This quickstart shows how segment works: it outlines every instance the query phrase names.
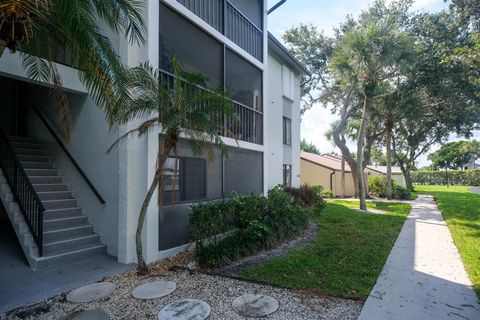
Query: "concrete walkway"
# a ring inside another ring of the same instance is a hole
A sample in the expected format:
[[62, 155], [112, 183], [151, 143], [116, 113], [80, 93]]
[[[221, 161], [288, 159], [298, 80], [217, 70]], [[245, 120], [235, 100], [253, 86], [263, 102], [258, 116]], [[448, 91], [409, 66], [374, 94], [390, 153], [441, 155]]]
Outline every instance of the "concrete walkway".
[[479, 187], [476, 187], [468, 189], [473, 193], [480, 194], [480, 189]]
[[35, 271], [31, 270], [24, 256], [19, 243], [9, 221], [0, 219], [0, 315], [18, 307], [38, 302], [56, 295], [62, 293], [69, 291], [80, 286], [92, 283], [100, 280], [107, 276], [113, 275], [128, 270], [135, 266], [117, 263], [114, 258], [107, 255], [92, 256], [77, 262], [58, 265], [57, 267], [39, 271]]
[[402, 230], [372, 291], [363, 308], [359, 320], [441, 320], [445, 319], [474, 320], [480, 320], [480, 305], [467, 275], [460, 257], [447, 226], [441, 214], [431, 196], [419, 196], [417, 200], [413, 202], [413, 208]]

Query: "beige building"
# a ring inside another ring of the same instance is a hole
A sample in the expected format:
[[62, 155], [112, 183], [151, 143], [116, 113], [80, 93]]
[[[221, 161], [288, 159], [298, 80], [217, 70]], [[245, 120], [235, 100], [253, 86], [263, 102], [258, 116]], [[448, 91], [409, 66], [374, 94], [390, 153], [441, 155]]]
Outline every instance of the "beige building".
[[[406, 182], [403, 174], [400, 168], [398, 167], [393, 166], [391, 167], [392, 173], [392, 180], [393, 180], [399, 185], [403, 187], [406, 187]], [[372, 166], [369, 168], [382, 172], [382, 175], [386, 175], [387, 170], [387, 166]]]
[[[301, 183], [304, 184], [306, 183], [312, 186], [320, 185], [325, 190], [331, 190], [334, 197], [343, 197], [341, 196], [352, 197], [355, 195], [355, 188], [349, 165], [345, 162], [345, 193], [342, 192], [342, 173], [341, 175], [342, 157], [331, 155], [318, 155], [301, 151]], [[370, 167], [367, 167], [364, 172], [366, 181], [369, 177], [382, 174], [380, 171]]]

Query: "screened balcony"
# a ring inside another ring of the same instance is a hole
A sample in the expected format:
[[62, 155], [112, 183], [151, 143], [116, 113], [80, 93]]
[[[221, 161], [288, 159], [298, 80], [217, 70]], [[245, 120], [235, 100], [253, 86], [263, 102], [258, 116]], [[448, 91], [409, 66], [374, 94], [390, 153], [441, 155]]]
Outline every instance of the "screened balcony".
[[254, 57], [259, 61], [263, 61], [263, 0], [176, 0], [192, 12]]
[[[230, 116], [220, 113], [214, 117], [213, 121], [219, 121], [222, 125], [222, 132], [219, 132], [222, 136], [256, 144], [263, 144], [263, 112], [254, 109], [232, 99], [234, 106], [234, 115]], [[174, 75], [167, 71], [161, 69], [161, 83], [170, 89], [174, 89]], [[192, 90], [207, 90], [200, 86], [193, 86]], [[203, 105], [195, 105], [191, 107], [200, 109], [206, 107]]]

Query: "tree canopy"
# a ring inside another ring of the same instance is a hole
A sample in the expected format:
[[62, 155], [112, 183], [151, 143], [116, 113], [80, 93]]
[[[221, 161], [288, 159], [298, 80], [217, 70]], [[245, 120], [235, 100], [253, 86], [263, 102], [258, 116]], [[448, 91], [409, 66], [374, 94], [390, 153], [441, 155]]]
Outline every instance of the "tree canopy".
[[[413, 189], [409, 175], [419, 157], [427, 152], [434, 144], [447, 140], [451, 132], [469, 138], [480, 122], [480, 70], [476, 60], [479, 55], [464, 54], [459, 50], [476, 48], [472, 42], [478, 35], [478, 0], [454, 0], [451, 9], [433, 13], [416, 12], [410, 9], [413, 1], [403, 0], [389, 2], [377, 0], [356, 19], [349, 17], [336, 28], [334, 36], [328, 36], [312, 25], [300, 25], [286, 32], [283, 38], [294, 55], [308, 67], [314, 78], [304, 86], [304, 110], [319, 106], [326, 107], [340, 118], [328, 133], [354, 172], [360, 177], [362, 168], [374, 157], [378, 160], [378, 146], [387, 150], [387, 167], [397, 162], [406, 178], [408, 188]], [[356, 127], [357, 162], [348, 147], [347, 127]], [[357, 184], [361, 189], [362, 179], [357, 179]]]

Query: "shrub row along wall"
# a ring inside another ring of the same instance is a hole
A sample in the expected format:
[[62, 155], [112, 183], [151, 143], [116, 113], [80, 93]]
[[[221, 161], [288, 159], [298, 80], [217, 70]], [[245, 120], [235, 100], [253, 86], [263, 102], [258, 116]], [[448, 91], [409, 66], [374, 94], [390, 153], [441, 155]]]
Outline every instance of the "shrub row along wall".
[[[190, 223], [196, 243], [196, 249], [198, 261], [202, 266], [219, 267], [239, 258], [253, 254], [262, 250], [268, 249], [281, 242], [296, 236], [306, 228], [309, 219], [305, 207], [315, 206], [317, 214], [326, 206], [321, 197], [309, 188], [305, 187], [287, 192], [277, 187], [269, 192], [267, 197], [254, 194], [244, 197], [234, 194], [227, 203], [216, 202], [197, 205], [193, 207]], [[222, 233], [224, 236], [216, 237]], [[291, 191], [295, 191], [293, 196]]]
[[446, 171], [442, 170], [443, 171], [412, 171], [411, 174], [412, 181], [414, 184], [431, 185], [447, 185], [447, 180], [449, 185], [476, 186], [480, 186], [480, 170], [450, 170]]

